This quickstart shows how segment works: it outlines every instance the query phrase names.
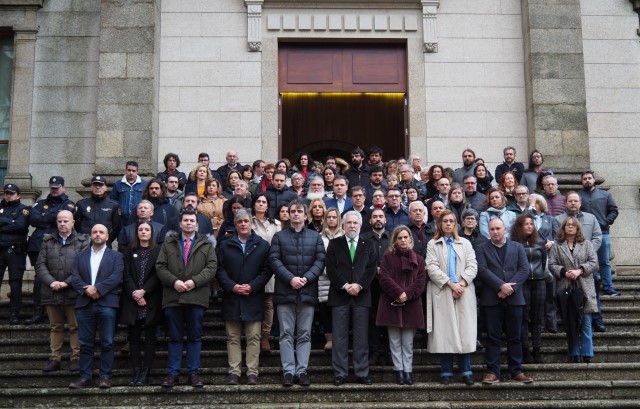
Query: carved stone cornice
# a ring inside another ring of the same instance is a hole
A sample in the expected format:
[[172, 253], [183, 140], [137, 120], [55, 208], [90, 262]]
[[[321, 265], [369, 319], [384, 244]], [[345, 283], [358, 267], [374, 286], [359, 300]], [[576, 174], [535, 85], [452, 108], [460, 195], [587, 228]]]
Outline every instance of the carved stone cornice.
[[261, 51], [262, 39], [262, 6], [264, 2], [263, 0], [245, 0], [245, 4], [247, 8], [247, 32], [248, 50], [252, 52], [257, 52]]
[[18, 8], [31, 7], [35, 7], [42, 8], [44, 0], [0, 0], [0, 7], [14, 7]]
[[416, 9], [421, 5], [419, 0], [333, 0], [264, 0], [265, 7], [274, 8], [299, 8], [297, 9], [312, 8], [317, 9], [354, 8], [365, 9], [363, 8], [392, 9]]
[[437, 11], [441, 0], [421, 0], [423, 15], [423, 29], [424, 43], [423, 50], [427, 53], [438, 53], [437, 21]]

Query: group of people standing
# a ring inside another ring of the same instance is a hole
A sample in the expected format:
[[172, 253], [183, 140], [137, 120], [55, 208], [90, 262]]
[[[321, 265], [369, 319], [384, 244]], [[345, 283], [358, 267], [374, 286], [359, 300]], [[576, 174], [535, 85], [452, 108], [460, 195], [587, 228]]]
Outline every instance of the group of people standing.
[[[568, 337], [569, 361], [591, 362], [593, 353], [592, 330], [605, 330], [600, 311], [598, 289], [601, 277], [604, 295], [618, 295], [611, 282], [609, 226], [615, 221], [618, 209], [609, 193], [596, 188], [592, 171], [582, 173], [583, 191], [560, 196], [553, 173], [543, 168], [542, 154], [533, 151], [528, 172], [515, 159], [515, 148], [505, 148], [505, 162], [495, 170], [498, 187], [485, 186], [490, 174], [469, 148], [463, 152], [463, 166], [452, 173], [437, 164], [421, 171], [419, 156], [394, 168], [382, 162], [382, 149], [373, 147], [367, 163], [360, 147], [353, 150], [350, 165], [338, 171], [339, 158], [328, 158], [326, 166], [315, 166], [309, 155], [303, 153], [292, 171], [285, 160], [273, 166], [257, 160], [251, 167], [240, 166], [236, 152], [228, 151], [225, 165], [212, 172], [206, 152], [188, 176], [177, 169], [181, 161], [175, 153], [165, 156], [165, 170], [149, 182], [139, 177], [137, 162], [127, 162], [125, 174], [107, 196], [105, 177], [93, 176], [91, 197], [73, 204], [64, 193], [64, 177], [50, 178], [50, 194], [30, 208], [20, 203], [18, 186], [6, 184], [0, 212], [0, 258], [9, 268], [12, 293], [10, 323], [19, 324], [18, 274], [21, 282], [27, 250], [36, 269], [36, 309], [30, 323], [40, 322], [44, 305], [51, 325], [51, 357], [43, 371], [59, 371], [65, 319], [69, 325], [72, 354], [69, 369], [81, 373], [69, 388], [91, 387], [95, 337], [99, 332], [101, 357], [99, 388], [111, 388], [116, 322], [127, 324], [133, 374], [129, 386], [148, 385], [160, 327], [163, 323], [168, 342], [167, 375], [161, 386], [168, 388], [178, 385], [185, 336], [187, 384], [197, 388], [204, 385], [199, 373], [204, 315], [212, 293], [221, 296], [229, 365], [228, 385], [242, 384], [242, 336], [246, 337], [246, 384], [259, 384], [259, 352], [271, 350], [270, 335], [276, 319], [279, 330], [278, 338], [284, 386], [312, 384], [308, 373], [312, 330], [316, 308], [326, 339], [325, 350], [331, 351], [335, 386], [348, 382], [349, 332], [353, 337], [353, 367], [356, 383], [372, 384], [368, 366], [389, 354], [398, 384], [413, 384], [413, 341], [417, 331], [426, 330], [428, 351], [441, 356], [441, 383], [452, 383], [456, 359], [463, 384], [472, 385], [471, 354], [485, 341], [487, 370], [481, 381], [489, 385], [500, 380], [500, 339], [507, 332], [510, 378], [527, 384], [534, 380], [523, 372], [523, 362], [542, 363], [541, 330], [557, 331], [555, 295], [580, 292], [585, 300], [577, 316], [562, 314]], [[27, 242], [28, 219], [36, 229]], [[118, 252], [110, 249], [117, 237]]]

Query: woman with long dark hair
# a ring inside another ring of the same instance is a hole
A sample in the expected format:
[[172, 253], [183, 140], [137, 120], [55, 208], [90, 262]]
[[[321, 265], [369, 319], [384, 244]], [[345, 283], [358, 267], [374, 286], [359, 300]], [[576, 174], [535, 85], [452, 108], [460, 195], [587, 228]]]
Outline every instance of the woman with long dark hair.
[[477, 191], [481, 193], [486, 195], [487, 193], [492, 187], [493, 175], [492, 177], [484, 164], [477, 164], [474, 170], [474, 176], [476, 176], [477, 182]]
[[[149, 384], [149, 374], [155, 354], [157, 327], [162, 317], [162, 286], [156, 274], [155, 264], [160, 250], [154, 240], [154, 229], [151, 223], [145, 221], [136, 223], [136, 234], [129, 247], [123, 252], [125, 268], [123, 280], [123, 292], [121, 310], [121, 322], [129, 327], [130, 354], [133, 370], [133, 377], [129, 384], [131, 386], [143, 386]], [[144, 342], [141, 340], [144, 332]], [[144, 357], [141, 356], [144, 349]]]
[[[547, 259], [547, 253], [545, 247], [546, 241], [537, 233], [534, 217], [528, 213], [523, 213], [516, 218], [511, 230], [510, 239], [523, 244], [528, 259], [529, 275], [523, 286], [524, 296], [526, 303], [522, 324], [521, 340], [524, 363], [543, 363], [541, 351], [542, 330], [546, 292], [545, 271]], [[531, 333], [531, 342], [533, 349], [533, 354], [529, 349], [529, 333]]]
[[[561, 225], [556, 238], [556, 244], [552, 247], [549, 257], [549, 268], [558, 280], [558, 293], [574, 286], [582, 290], [584, 297], [584, 305], [580, 327], [576, 328], [577, 336], [569, 338], [571, 329], [567, 327], [571, 324], [565, 320], [565, 324], [567, 335], [569, 361], [576, 363], [582, 362], [590, 364], [594, 355], [592, 333], [592, 314], [598, 312], [596, 296], [596, 291], [592, 274], [598, 270], [598, 263], [596, 254], [590, 241], [585, 239], [582, 230], [582, 226], [576, 217], [567, 217]], [[578, 316], [574, 316], [575, 320], [581, 319]]]

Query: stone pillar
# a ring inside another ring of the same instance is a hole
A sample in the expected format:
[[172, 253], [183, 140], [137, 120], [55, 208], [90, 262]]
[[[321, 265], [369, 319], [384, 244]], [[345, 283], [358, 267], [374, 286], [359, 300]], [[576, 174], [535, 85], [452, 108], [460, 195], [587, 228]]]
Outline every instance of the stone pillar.
[[35, 45], [38, 28], [37, 23], [37, 10], [42, 6], [41, 2], [27, 1], [15, 3], [14, 8], [20, 11], [20, 18], [12, 28], [15, 34], [15, 52], [12, 99], [8, 169], [5, 181], [17, 184], [25, 192], [31, 190], [32, 182], [29, 168], [30, 158], [32, 112], [35, 58]]
[[538, 149], [545, 155], [545, 165], [557, 172], [562, 173], [589, 168], [590, 160], [587, 117], [580, 0], [522, 0], [526, 94], [529, 150]]
[[153, 150], [153, 134], [152, 129], [154, 105], [154, 54], [155, 8], [153, 0], [122, 0], [118, 2], [103, 0], [101, 8], [101, 21], [97, 120], [96, 147], [96, 174], [122, 176], [126, 160], [138, 160], [140, 174], [149, 174], [155, 171], [155, 156]]

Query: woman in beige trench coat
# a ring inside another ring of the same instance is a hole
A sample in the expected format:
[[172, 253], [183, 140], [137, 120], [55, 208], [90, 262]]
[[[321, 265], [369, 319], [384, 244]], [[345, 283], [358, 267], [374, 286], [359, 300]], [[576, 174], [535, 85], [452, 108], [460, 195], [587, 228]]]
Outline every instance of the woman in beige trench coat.
[[[445, 210], [437, 220], [437, 231], [433, 239], [428, 243], [426, 261], [428, 275], [426, 316], [428, 337], [428, 352], [441, 354], [441, 383], [448, 386], [453, 376], [453, 356], [458, 354], [458, 362], [463, 382], [468, 386], [474, 383], [471, 370], [470, 353], [476, 350], [477, 321], [475, 289], [473, 283], [477, 273], [477, 266], [475, 253], [470, 242], [458, 236], [458, 227], [456, 216], [449, 210]], [[449, 265], [454, 266], [453, 257], [456, 267], [449, 269]]]

